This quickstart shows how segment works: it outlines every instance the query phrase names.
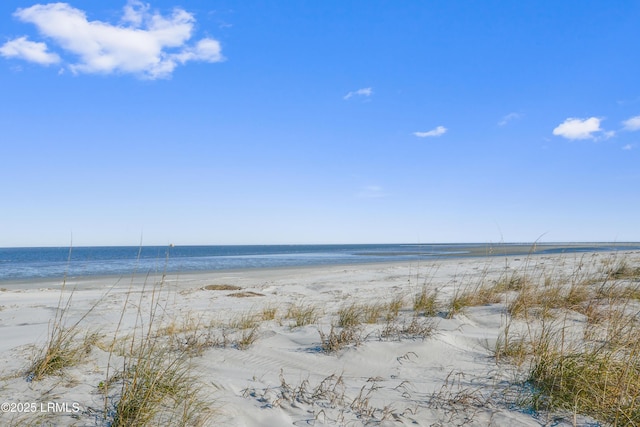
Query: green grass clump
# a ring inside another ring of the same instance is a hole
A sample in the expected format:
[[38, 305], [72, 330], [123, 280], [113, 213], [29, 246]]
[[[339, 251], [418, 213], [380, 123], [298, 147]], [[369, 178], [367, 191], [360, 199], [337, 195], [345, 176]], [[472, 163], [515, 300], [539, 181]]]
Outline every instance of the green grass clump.
[[527, 276], [521, 275], [517, 273], [513, 273], [504, 276], [494, 284], [493, 288], [498, 292], [516, 291], [520, 291], [526, 288], [531, 284], [531, 280]]
[[141, 426], [199, 426], [211, 416], [211, 412], [201, 396], [201, 386], [194, 372], [191, 357], [190, 345], [177, 348], [169, 344], [177, 335], [183, 332], [178, 328], [162, 328], [167, 310], [168, 299], [163, 295], [164, 281], [155, 284], [149, 292], [145, 292], [147, 284], [144, 285], [137, 304], [136, 319], [132, 334], [123, 341], [121, 367], [111, 375], [113, 352], [118, 341], [117, 337], [128, 302], [132, 294], [131, 289], [127, 294], [123, 310], [112, 341], [105, 379], [98, 388], [104, 395], [104, 418], [110, 427]]
[[354, 303], [350, 304], [350, 305], [342, 307], [338, 312], [338, 319], [337, 326], [344, 328], [354, 327], [360, 325], [362, 322], [362, 311], [361, 307]]
[[470, 292], [466, 291], [462, 291], [460, 292], [456, 292], [455, 294], [448, 303], [447, 318], [451, 319], [456, 315], [462, 313], [464, 310], [466, 308], [474, 305], [474, 297]]
[[[524, 403], [535, 410], [555, 411], [562, 410], [578, 415], [586, 415], [608, 425], [619, 426], [640, 426], [640, 320], [638, 316], [639, 303], [635, 299], [635, 288], [630, 281], [630, 275], [635, 274], [626, 260], [607, 260], [607, 270], [585, 274], [580, 263], [568, 281], [546, 277], [544, 285], [523, 287], [507, 304], [508, 316], [503, 336], [497, 342], [494, 354], [498, 361], [503, 360], [522, 368], [529, 395]], [[511, 328], [514, 319], [522, 319], [522, 328]]]
[[609, 278], [618, 279], [640, 279], [640, 266], [632, 266], [630, 262], [626, 259], [620, 259], [622, 260], [612, 261], [610, 266], [605, 270], [606, 273]]
[[62, 327], [55, 327], [51, 333], [50, 338], [40, 352], [35, 358], [27, 370], [27, 378], [31, 381], [38, 381], [48, 376], [60, 373], [64, 368], [78, 365], [91, 351], [92, 346], [97, 342], [99, 335], [96, 333], [88, 333], [81, 337], [81, 333], [77, 327], [66, 328]]
[[450, 318], [464, 311], [464, 308], [497, 303], [502, 301], [502, 292], [501, 287], [497, 286], [488, 287], [481, 284], [480, 285], [459, 290], [457, 290], [449, 302], [448, 305], [447, 317]]
[[511, 336], [507, 332], [503, 336], [499, 337], [493, 351], [496, 361], [500, 362], [505, 360], [513, 364], [518, 367], [522, 366], [532, 354], [531, 346], [529, 341], [520, 337]]
[[259, 317], [253, 313], [244, 313], [239, 316], [230, 322], [229, 325], [231, 328], [243, 330], [256, 328], [259, 325], [260, 321]]
[[251, 346], [259, 337], [258, 331], [259, 333], [259, 327], [255, 326], [254, 328], [248, 329], [243, 330], [239, 338], [237, 339], [235, 344], [237, 349], [241, 350], [245, 350]]
[[391, 299], [386, 305], [385, 313], [385, 317], [387, 321], [391, 321], [397, 319], [399, 315], [400, 311], [404, 306], [404, 297], [402, 294], [398, 294]]
[[425, 286], [423, 286], [420, 292], [414, 296], [413, 305], [413, 309], [416, 314], [421, 314], [429, 317], [437, 315], [439, 309], [437, 299], [437, 290], [430, 290]]
[[318, 309], [314, 306], [310, 305], [305, 305], [301, 303], [299, 304], [292, 304], [289, 308], [287, 313], [285, 317], [294, 321], [291, 327], [300, 327], [315, 323], [318, 319], [319, 315]]
[[60, 373], [65, 368], [79, 364], [90, 352], [93, 345], [98, 341], [99, 335], [95, 333], [86, 333], [80, 338], [82, 334], [79, 326], [84, 319], [92, 312], [102, 299], [97, 302], [74, 323], [68, 326], [68, 317], [75, 288], [65, 298], [66, 280], [62, 284], [54, 319], [50, 324], [48, 338], [45, 344], [35, 355], [30, 365], [26, 371], [26, 376], [29, 381], [38, 381], [47, 376]]
[[616, 426], [640, 426], [640, 362], [618, 354], [596, 350], [592, 351], [568, 353], [552, 352], [538, 358], [530, 374], [529, 381], [533, 386], [535, 391], [532, 401], [533, 409], [562, 409], [587, 415]]
[[198, 398], [199, 390], [188, 359], [184, 354], [166, 350], [147, 342], [151, 345], [142, 347], [132, 359], [124, 371], [118, 373], [110, 382], [121, 381], [121, 393], [109, 414], [111, 427], [140, 426], [177, 426], [198, 425], [207, 412], [207, 408]]
[[263, 308], [260, 314], [260, 316], [261, 320], [266, 321], [268, 321], [275, 320], [278, 310], [279, 309], [275, 306], [270, 305], [263, 307]]
[[362, 322], [369, 324], [374, 324], [378, 323], [384, 312], [385, 306], [383, 303], [372, 303], [370, 304], [364, 304], [360, 306], [362, 315]]

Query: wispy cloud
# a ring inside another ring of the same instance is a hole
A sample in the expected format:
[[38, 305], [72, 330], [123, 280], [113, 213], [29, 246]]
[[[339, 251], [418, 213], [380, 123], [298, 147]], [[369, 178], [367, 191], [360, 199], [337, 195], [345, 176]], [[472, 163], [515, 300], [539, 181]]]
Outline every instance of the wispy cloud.
[[[28, 8], [19, 9], [13, 14], [21, 21], [35, 25], [40, 33], [73, 59], [66, 65], [74, 73], [131, 73], [148, 79], [169, 78], [177, 66], [192, 61], [217, 62], [223, 60], [220, 43], [212, 38], [203, 38], [192, 44], [188, 44], [193, 34], [195, 19], [193, 15], [180, 8], [175, 8], [169, 17], [150, 11], [150, 6], [139, 1], [130, 0], [124, 8], [120, 24], [116, 25], [100, 21], [89, 21], [84, 11], [75, 8], [66, 3], [37, 4]], [[22, 37], [11, 40], [0, 47], [0, 53], [6, 57], [14, 57], [44, 65], [62, 62], [62, 58], [55, 53], [49, 53], [47, 44], [40, 42], [32, 42]]]
[[640, 115], [631, 118], [623, 122], [624, 128], [626, 130], [631, 131], [635, 131], [640, 130]]
[[618, 100], [617, 103], [619, 105], [628, 105], [635, 104], [640, 102], [640, 97], [635, 97], [637, 98], [626, 99]]
[[633, 149], [634, 147], [634, 145], [632, 144], [627, 144], [623, 146], [622, 149], [623, 150], [627, 151]]
[[424, 132], [414, 132], [413, 135], [420, 138], [433, 137], [438, 137], [446, 133], [447, 132], [447, 128], [443, 126], [437, 126], [437, 127], [431, 130]]
[[382, 198], [388, 196], [385, 192], [382, 187], [373, 185], [363, 187], [357, 195], [357, 197], [362, 198], [372, 199], [377, 198]]
[[366, 87], [368, 88], [362, 88], [355, 91], [351, 91], [344, 96], [343, 98], [344, 100], [348, 100], [355, 96], [361, 96], [368, 97], [372, 95], [373, 91], [371, 87]]
[[2, 46], [0, 48], [0, 55], [9, 58], [17, 58], [47, 66], [52, 64], [59, 63], [61, 59], [57, 54], [48, 52], [48, 49], [45, 43], [39, 42], [32, 42], [26, 37], [20, 37], [7, 42]]
[[502, 118], [498, 123], [499, 126], [504, 126], [508, 124], [510, 122], [514, 120], [521, 119], [522, 115], [518, 113], [512, 112], [502, 117]]
[[592, 117], [587, 119], [573, 118], [567, 118], [564, 122], [553, 129], [553, 135], [560, 136], [572, 140], [595, 139], [602, 138], [607, 139], [615, 136], [615, 131], [605, 131], [600, 126], [601, 118]]

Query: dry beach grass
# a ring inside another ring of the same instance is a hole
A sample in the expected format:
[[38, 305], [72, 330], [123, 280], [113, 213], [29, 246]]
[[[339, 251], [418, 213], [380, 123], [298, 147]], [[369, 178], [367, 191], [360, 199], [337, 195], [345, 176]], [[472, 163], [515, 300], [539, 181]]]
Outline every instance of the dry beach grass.
[[[221, 285], [211, 285], [212, 277], [192, 275], [179, 280], [152, 276], [117, 287], [84, 289], [78, 284], [70, 294], [65, 289], [8, 290], [2, 317], [7, 333], [24, 328], [19, 309], [37, 317], [54, 309], [45, 338], [36, 345], [38, 352], [16, 338], [1, 353], [7, 367], [2, 373], [0, 391], [10, 403], [61, 400], [78, 402], [81, 409], [74, 412], [0, 413], [0, 423], [12, 426], [49, 425], [149, 426], [248, 425], [525, 425], [640, 425], [640, 253], [593, 253], [578, 255], [479, 258], [408, 264], [237, 273]], [[234, 298], [232, 293], [260, 294], [261, 298]], [[39, 298], [51, 302], [43, 308], [32, 301]]]

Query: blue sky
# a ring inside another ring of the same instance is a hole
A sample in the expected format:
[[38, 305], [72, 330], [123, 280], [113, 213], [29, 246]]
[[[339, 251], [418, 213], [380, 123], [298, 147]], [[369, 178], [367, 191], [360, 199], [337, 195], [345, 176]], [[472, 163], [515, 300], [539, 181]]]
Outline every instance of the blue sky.
[[636, 1], [529, 2], [471, 1], [206, 1], [97, 2], [84, 0], [67, 3], [5, 2], [0, 3], [0, 180], [0, 246], [77, 245], [198, 244], [437, 242], [556, 241], [640, 241], [640, 4]]

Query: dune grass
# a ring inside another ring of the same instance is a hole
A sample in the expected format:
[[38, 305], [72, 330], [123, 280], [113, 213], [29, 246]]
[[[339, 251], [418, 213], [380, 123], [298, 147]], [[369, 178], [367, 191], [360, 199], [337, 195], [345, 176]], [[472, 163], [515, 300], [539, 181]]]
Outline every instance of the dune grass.
[[49, 325], [49, 331], [47, 339], [43, 346], [37, 349], [29, 366], [26, 370], [26, 377], [28, 381], [38, 381], [48, 376], [58, 374], [65, 368], [77, 365], [91, 352], [92, 347], [98, 340], [101, 335], [97, 332], [82, 331], [80, 324], [92, 312], [102, 299], [95, 303], [75, 322], [69, 321], [69, 313], [75, 288], [66, 297], [66, 277], [62, 284], [59, 298], [54, 318]]
[[63, 369], [80, 364], [90, 353], [93, 345], [99, 340], [99, 333], [82, 332], [76, 327], [55, 329], [44, 347], [34, 358], [31, 364], [27, 369], [27, 381], [38, 381], [48, 376], [59, 374]]
[[392, 321], [398, 318], [400, 311], [404, 306], [405, 302], [405, 297], [403, 293], [398, 293], [391, 298], [386, 304], [384, 311], [385, 319], [387, 322]]
[[278, 313], [278, 307], [275, 305], [269, 304], [271, 305], [265, 305], [261, 310], [260, 315], [260, 319], [264, 321], [270, 321], [275, 320]]
[[439, 311], [439, 303], [437, 299], [438, 293], [437, 289], [430, 289], [427, 285], [423, 285], [421, 291], [415, 295], [413, 301], [413, 310], [418, 314], [426, 316], [436, 316]]
[[[523, 402], [535, 411], [561, 411], [590, 416], [602, 422], [616, 426], [640, 426], [640, 304], [630, 296], [635, 295], [640, 277], [640, 269], [632, 266], [630, 260], [606, 260], [604, 269], [585, 275], [580, 271], [574, 271], [569, 278], [546, 278], [543, 283], [532, 283], [520, 288], [518, 294], [506, 305], [509, 316], [503, 336], [498, 341], [494, 353], [498, 361], [507, 361], [521, 367], [525, 385], [529, 393]], [[512, 322], [522, 322], [518, 332]]]
[[189, 359], [185, 353], [177, 353], [152, 343], [148, 343], [139, 348], [128, 360], [126, 366], [113, 377], [110, 382], [120, 383], [120, 391], [113, 404], [106, 412], [110, 427], [131, 426], [153, 426], [157, 425], [176, 426], [199, 425], [209, 409], [199, 395], [200, 389]]
[[290, 326], [293, 328], [301, 327], [316, 323], [320, 315], [319, 309], [316, 306], [299, 302], [301, 303], [295, 303], [290, 305], [286, 314], [285, 318], [294, 320]]
[[355, 303], [351, 303], [342, 307], [338, 310], [338, 317], [337, 326], [343, 328], [358, 327], [363, 321], [363, 310], [361, 306]]
[[208, 407], [200, 397], [200, 387], [193, 370], [189, 353], [168, 345], [169, 338], [188, 329], [197, 330], [200, 325], [191, 325], [179, 331], [174, 323], [161, 328], [164, 321], [162, 313], [166, 312], [166, 301], [164, 307], [159, 298], [165, 284], [163, 279], [150, 290], [150, 299], [145, 304], [145, 298], [148, 292], [146, 280], [137, 303], [136, 323], [132, 334], [125, 337], [119, 335], [125, 313], [133, 294], [132, 285], [127, 293], [119, 321], [110, 344], [99, 342], [101, 334], [83, 329], [83, 322], [111, 291], [113, 286], [96, 302], [73, 322], [71, 310], [75, 287], [67, 294], [66, 277], [62, 284], [55, 315], [50, 324], [47, 340], [34, 356], [26, 372], [26, 381], [39, 381], [48, 376], [61, 374], [70, 367], [82, 364], [95, 346], [108, 352], [108, 358], [105, 380], [97, 384], [97, 391], [104, 395], [103, 424], [111, 427], [130, 426], [189, 426], [200, 425], [210, 414]]
[[[165, 290], [164, 275], [161, 281], [155, 284], [148, 291], [146, 280], [136, 306], [136, 320], [132, 334], [125, 338], [125, 352], [121, 360], [121, 365], [111, 376], [107, 368], [107, 376], [100, 390], [105, 395], [105, 404], [104, 413], [110, 427], [139, 426], [184, 426], [201, 425], [211, 413], [208, 406], [201, 397], [201, 387], [194, 372], [189, 351], [185, 348], [178, 349], [168, 344], [177, 331], [160, 327], [164, 322], [164, 315], [167, 311], [167, 298], [163, 300], [162, 295]], [[164, 339], [158, 331], [164, 332], [168, 338]], [[113, 338], [116, 343], [118, 328]], [[131, 290], [127, 295], [127, 303], [131, 295]], [[108, 392], [111, 385], [113, 393]], [[127, 306], [125, 301], [123, 313]]]
[[[281, 319], [275, 319], [279, 309], [272, 305], [239, 314], [224, 324], [213, 325], [199, 317], [189, 317], [181, 324], [169, 316], [164, 279], [148, 287], [146, 281], [136, 303], [131, 301], [136, 293], [129, 289], [111, 344], [103, 347], [110, 353], [106, 373], [97, 390], [104, 395], [103, 423], [112, 427], [165, 425], [172, 426], [203, 425], [212, 415], [210, 404], [203, 396], [203, 387], [194, 368], [193, 358], [210, 348], [229, 347], [246, 351], [260, 338], [260, 330], [264, 322], [291, 328], [317, 324], [321, 351], [329, 354], [360, 345], [370, 337], [362, 332], [379, 329], [379, 338], [388, 340], [427, 339], [434, 334], [440, 316], [452, 318], [470, 308], [488, 304], [499, 304], [504, 310], [504, 328], [493, 350], [496, 362], [516, 367], [522, 394], [521, 402], [528, 410], [586, 415], [608, 425], [621, 426], [640, 426], [640, 269], [637, 261], [616, 254], [600, 262], [598, 269], [589, 261], [577, 263], [574, 271], [567, 275], [536, 269], [527, 263], [520, 271], [509, 270], [493, 281], [482, 280], [458, 286], [447, 300], [435, 286], [425, 284], [411, 295], [403, 290], [388, 294], [385, 302], [363, 303], [346, 300], [341, 307], [325, 316], [317, 305], [300, 302], [292, 303]], [[64, 287], [45, 343], [27, 370], [27, 380], [37, 381], [83, 362], [97, 342], [99, 334], [82, 329], [82, 322], [95, 306], [73, 323], [69, 320], [73, 291], [67, 297]], [[386, 420], [386, 412], [368, 406], [367, 398], [374, 390], [373, 386], [350, 400], [350, 410], [366, 418]], [[135, 306], [136, 322], [129, 336], [120, 331], [128, 306]], [[342, 387], [342, 379], [331, 378], [333, 390]], [[295, 391], [282, 385], [283, 397]], [[307, 392], [301, 384], [296, 392], [303, 397]], [[331, 394], [323, 381], [318, 390]], [[320, 324], [331, 328], [326, 334]], [[465, 392], [459, 396], [476, 396]], [[342, 388], [342, 404], [346, 404]], [[282, 319], [291, 321], [283, 326]]]
[[351, 325], [342, 327], [338, 327], [332, 325], [328, 334], [319, 328], [318, 330], [320, 337], [322, 350], [326, 353], [334, 353], [348, 346], [357, 346], [363, 342], [364, 338], [361, 329], [356, 325]]

